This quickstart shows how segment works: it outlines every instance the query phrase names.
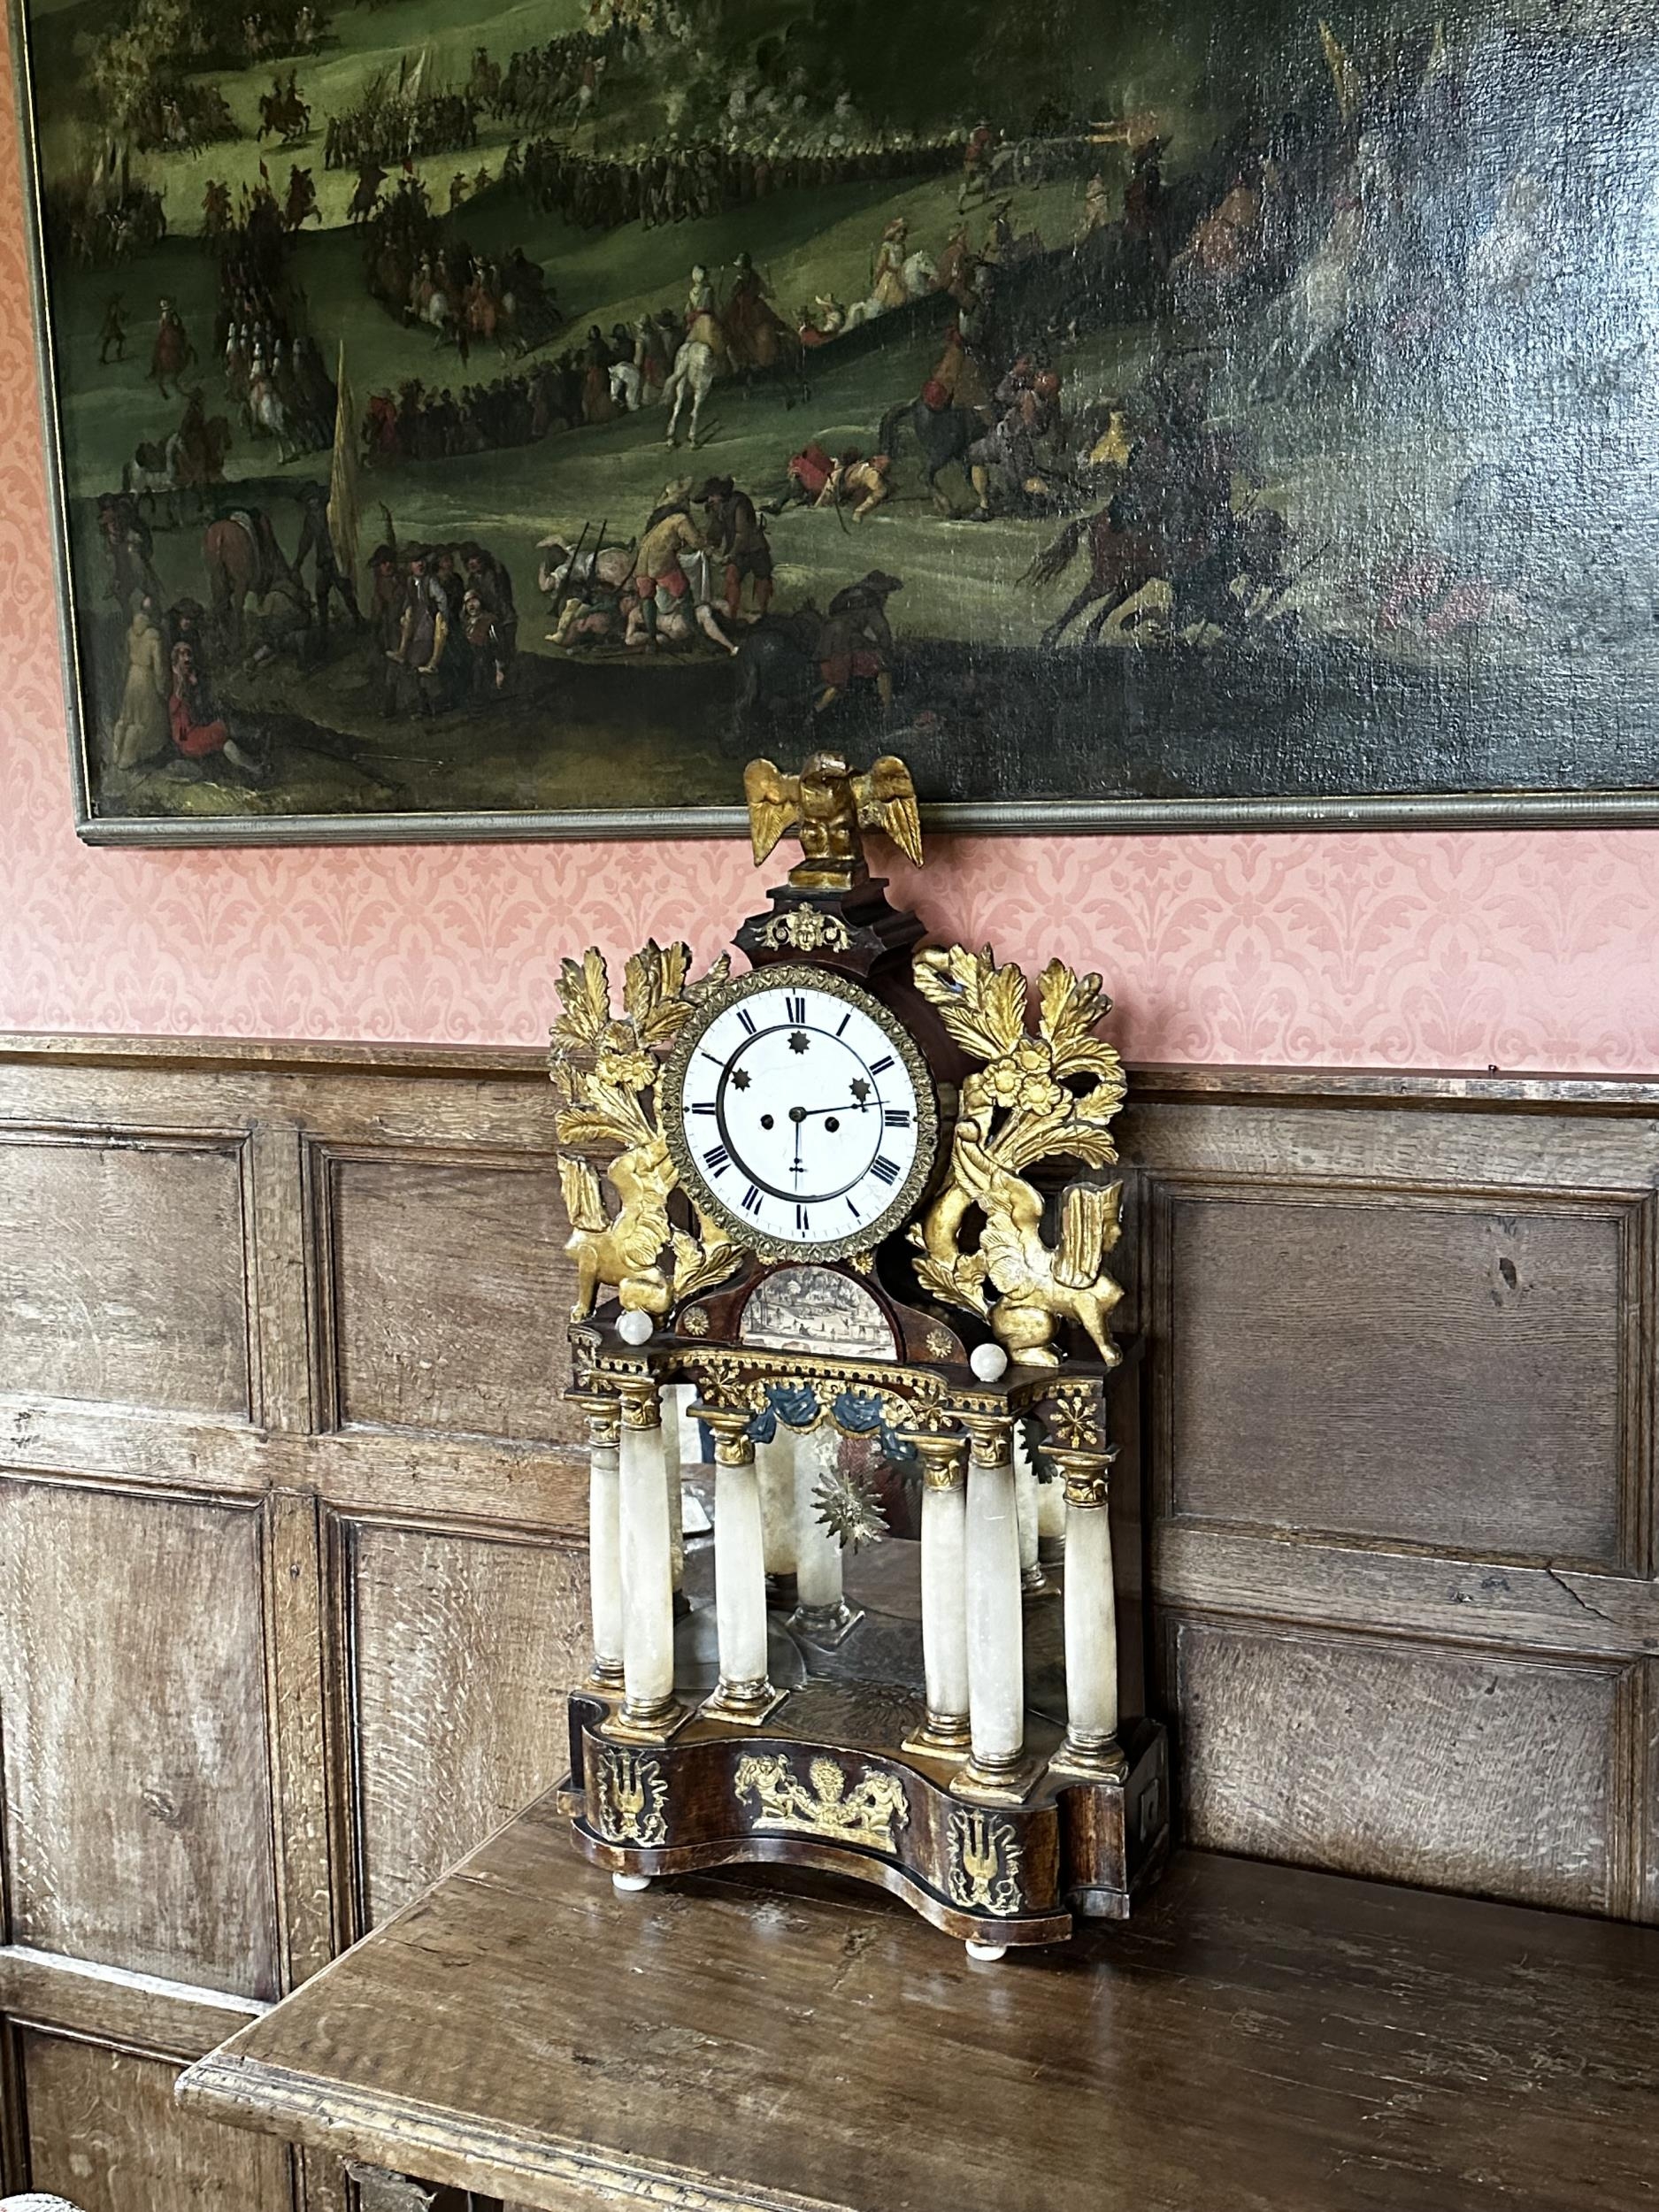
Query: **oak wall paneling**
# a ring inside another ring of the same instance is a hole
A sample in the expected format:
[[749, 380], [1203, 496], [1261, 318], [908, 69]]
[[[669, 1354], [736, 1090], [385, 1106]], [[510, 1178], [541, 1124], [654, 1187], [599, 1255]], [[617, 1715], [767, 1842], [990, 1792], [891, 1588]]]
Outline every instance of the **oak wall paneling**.
[[285, 2212], [294, 2200], [292, 2155], [280, 2144], [179, 2109], [173, 2103], [174, 2068], [157, 2057], [80, 2039], [29, 2030], [21, 2035], [28, 2150], [34, 2185], [66, 2196], [84, 2212]]
[[[168, 2075], [317, 1967], [558, 1774], [564, 1692], [584, 1656], [586, 1491], [562, 1375], [565, 1267], [545, 1072], [533, 1053], [19, 1038], [0, 1042], [0, 2162], [6, 2184], [58, 2185], [96, 2212], [185, 2204], [342, 2212], [342, 2173], [313, 2160], [279, 2164], [173, 2112]], [[1659, 1619], [1652, 1508], [1659, 1085], [1214, 1069], [1133, 1071], [1121, 1141], [1132, 1184], [1122, 1271], [1143, 1344], [1116, 1387], [1125, 1470], [1114, 1503], [1127, 1623], [1147, 1622], [1152, 1703], [1173, 1723], [1187, 1833], [1219, 1847], [1616, 1915], [1659, 1919]], [[105, 2178], [68, 2170], [75, 2133], [102, 2147]]]

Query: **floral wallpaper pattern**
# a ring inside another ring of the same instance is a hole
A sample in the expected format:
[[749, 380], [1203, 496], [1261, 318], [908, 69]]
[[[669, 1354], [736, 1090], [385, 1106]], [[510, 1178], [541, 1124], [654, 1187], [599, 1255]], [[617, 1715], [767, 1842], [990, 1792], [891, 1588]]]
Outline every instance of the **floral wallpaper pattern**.
[[[557, 956], [595, 940], [614, 954], [655, 934], [685, 936], [711, 957], [762, 887], [739, 842], [150, 852], [88, 850], [73, 832], [42, 458], [35, 398], [18, 155], [8, 56], [0, 73], [0, 1029], [533, 1044], [546, 1036]], [[1102, 972], [1118, 1003], [1118, 1041], [1137, 1060], [1645, 1071], [1659, 1067], [1659, 830], [977, 839], [936, 842], [918, 899], [938, 929], [1032, 963], [1054, 953]]]

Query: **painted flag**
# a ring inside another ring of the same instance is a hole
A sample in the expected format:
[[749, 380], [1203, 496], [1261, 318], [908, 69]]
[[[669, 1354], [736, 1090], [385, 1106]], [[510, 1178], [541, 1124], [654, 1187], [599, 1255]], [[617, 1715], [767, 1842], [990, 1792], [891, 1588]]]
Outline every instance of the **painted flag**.
[[1350, 118], [1362, 98], [1363, 88], [1360, 73], [1350, 56], [1325, 19], [1321, 18], [1318, 26], [1323, 52], [1331, 74], [1340, 112], [1345, 120]]
[[355, 588], [359, 527], [358, 467], [354, 404], [347, 375], [344, 341], [338, 350], [336, 415], [326, 516], [334, 559], [342, 574]]

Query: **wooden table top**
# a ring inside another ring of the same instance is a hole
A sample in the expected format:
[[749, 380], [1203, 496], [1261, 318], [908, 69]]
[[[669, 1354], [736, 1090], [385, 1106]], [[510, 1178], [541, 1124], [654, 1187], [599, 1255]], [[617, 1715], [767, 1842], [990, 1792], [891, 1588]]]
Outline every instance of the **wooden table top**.
[[1465, 1901], [1206, 1855], [1183, 1855], [1133, 1924], [1094, 1929], [1070, 1947], [984, 1965], [872, 1890], [733, 1876], [678, 1881], [626, 1899], [577, 1859], [557, 1806], [542, 1800], [386, 1926], [180, 2078], [181, 2100], [223, 2120], [549, 2212], [589, 2212], [626, 2202], [736, 2212], [1633, 2212], [1659, 2203], [1659, 1931]]

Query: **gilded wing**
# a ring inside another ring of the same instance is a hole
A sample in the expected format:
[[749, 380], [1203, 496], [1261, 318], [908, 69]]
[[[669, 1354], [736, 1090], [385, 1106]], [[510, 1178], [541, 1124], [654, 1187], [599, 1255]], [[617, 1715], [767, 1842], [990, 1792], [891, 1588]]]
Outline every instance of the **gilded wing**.
[[1060, 1244], [1055, 1259], [1054, 1279], [1058, 1287], [1085, 1290], [1096, 1281], [1104, 1256], [1118, 1240], [1123, 1187], [1121, 1180], [1108, 1187], [1079, 1182], [1068, 1187], [1062, 1197]]
[[573, 1231], [604, 1232], [610, 1225], [597, 1173], [587, 1161], [572, 1156], [559, 1156], [557, 1165], [566, 1212]]
[[913, 864], [924, 864], [919, 811], [912, 778], [906, 763], [894, 755], [879, 758], [868, 772], [851, 780], [859, 824], [883, 829]]
[[757, 758], [749, 763], [744, 771], [744, 787], [749, 813], [753, 854], [757, 866], [764, 862], [783, 835], [801, 821], [799, 778], [786, 775], [769, 759]]

